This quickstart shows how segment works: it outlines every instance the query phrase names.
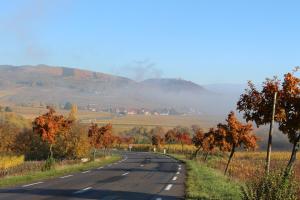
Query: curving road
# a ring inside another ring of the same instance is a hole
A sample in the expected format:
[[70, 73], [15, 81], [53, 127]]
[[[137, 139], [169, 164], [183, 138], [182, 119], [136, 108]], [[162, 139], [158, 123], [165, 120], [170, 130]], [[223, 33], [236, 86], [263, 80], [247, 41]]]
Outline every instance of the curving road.
[[184, 199], [185, 166], [174, 159], [161, 155], [143, 152], [139, 153], [132, 153], [128, 152], [123, 154], [123, 160], [116, 162], [116, 163], [95, 169], [74, 174], [68, 174], [64, 176], [32, 183], [13, 188], [4, 189], [0, 189], [0, 200], [10, 200], [14, 199], [23, 200], [42, 200], [76, 199], [80, 200], [87, 199], [114, 200], [163, 200]]

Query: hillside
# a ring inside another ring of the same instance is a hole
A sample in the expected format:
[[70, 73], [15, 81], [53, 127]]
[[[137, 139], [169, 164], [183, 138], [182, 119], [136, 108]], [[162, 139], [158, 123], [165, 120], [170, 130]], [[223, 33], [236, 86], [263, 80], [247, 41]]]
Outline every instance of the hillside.
[[[32, 66], [18, 66], [0, 65], [0, 101], [19, 104], [34, 103], [38, 104], [41, 102], [55, 104], [63, 104], [68, 101], [76, 103], [80, 105], [96, 104], [103, 107], [136, 107], [157, 108], [174, 107], [180, 110], [192, 108], [199, 109], [199, 96], [208, 93], [204, 88], [192, 82], [179, 79], [151, 79], [140, 82], [134, 81], [128, 78], [90, 71], [64, 67], [57, 67], [44, 65]], [[193, 98], [185, 98], [193, 93]]]

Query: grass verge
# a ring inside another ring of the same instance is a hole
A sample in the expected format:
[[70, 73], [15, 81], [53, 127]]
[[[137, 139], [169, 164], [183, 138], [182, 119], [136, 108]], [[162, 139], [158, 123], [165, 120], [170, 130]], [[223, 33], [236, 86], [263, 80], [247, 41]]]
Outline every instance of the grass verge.
[[106, 165], [107, 164], [115, 162], [121, 159], [122, 158], [118, 155], [114, 155], [109, 157], [104, 158], [100, 158], [99, 160], [86, 163], [82, 163], [71, 165], [59, 166], [54, 169], [52, 169], [48, 171], [43, 171], [31, 172], [25, 175], [19, 176], [10, 176], [3, 178], [0, 179], [0, 187], [5, 187], [12, 186], [29, 183], [35, 181], [52, 178], [58, 177], [69, 173], [74, 173], [83, 171], [87, 170]]
[[195, 160], [187, 160], [184, 156], [178, 155], [172, 155], [173, 157], [182, 161], [186, 164], [187, 170], [186, 193], [186, 199], [193, 200], [197, 199], [198, 200], [213, 200], [211, 199], [218, 200], [241, 200], [241, 193], [240, 189], [241, 187], [241, 183], [235, 182], [224, 176], [221, 172], [211, 168]]

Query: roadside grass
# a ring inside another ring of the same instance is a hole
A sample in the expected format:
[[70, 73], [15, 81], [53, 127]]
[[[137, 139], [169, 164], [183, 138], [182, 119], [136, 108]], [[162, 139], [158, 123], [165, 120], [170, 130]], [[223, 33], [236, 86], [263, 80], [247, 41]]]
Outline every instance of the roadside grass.
[[186, 163], [187, 170], [186, 191], [186, 199], [191, 200], [213, 200], [211, 199], [218, 200], [241, 200], [241, 193], [240, 189], [242, 184], [230, 179], [222, 174], [220, 171], [214, 169], [207, 166], [203, 163], [201, 163], [195, 160], [191, 160], [187, 159], [182, 155], [170, 155], [175, 158], [180, 160]]
[[115, 162], [121, 159], [122, 158], [118, 155], [114, 155], [109, 157], [103, 158], [99, 158], [98, 160], [85, 163], [82, 163], [70, 165], [56, 166], [55, 168], [48, 171], [43, 171], [29, 172], [28, 174], [19, 176], [11, 176], [5, 177], [0, 179], [0, 187], [16, 186], [16, 185], [29, 183], [35, 181], [52, 178], [58, 177], [66, 174], [80, 172], [98, 167], [104, 166], [104, 165]]

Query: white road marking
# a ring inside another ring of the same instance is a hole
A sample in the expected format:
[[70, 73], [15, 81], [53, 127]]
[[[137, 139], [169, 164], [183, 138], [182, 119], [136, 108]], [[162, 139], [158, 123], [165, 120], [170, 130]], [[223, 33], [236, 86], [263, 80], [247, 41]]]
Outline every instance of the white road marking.
[[172, 188], [173, 184], [168, 184], [165, 189], [166, 190], [168, 191], [169, 190]]
[[175, 174], [179, 175], [181, 173], [179, 171]]
[[100, 167], [97, 169], [103, 169], [105, 167]]
[[62, 179], [72, 177], [74, 175], [65, 175], [67, 176], [59, 177]]
[[44, 182], [37, 182], [35, 183], [30, 184], [26, 185], [21, 186], [23, 187], [27, 187], [39, 184], [40, 184]]
[[180, 172], [181, 168], [181, 167], [179, 167], [178, 169]]
[[178, 165], [178, 167], [181, 167], [181, 165]]
[[85, 188], [81, 190], [74, 192], [74, 194], [80, 194], [92, 189], [92, 187], [89, 187]]
[[85, 172], [80, 172], [84, 174], [86, 173], [89, 173], [91, 171], [83, 171]]
[[145, 165], [141, 164], [140, 167], [143, 167]]
[[175, 178], [174, 176], [172, 180], [175, 181], [177, 180], [177, 176], [175, 176]]
[[157, 198], [155, 199], [157, 200], [161, 200], [163, 199], [159, 197]]
[[129, 174], [129, 172], [125, 172], [127, 173], [122, 174], [122, 176], [125, 176]]

